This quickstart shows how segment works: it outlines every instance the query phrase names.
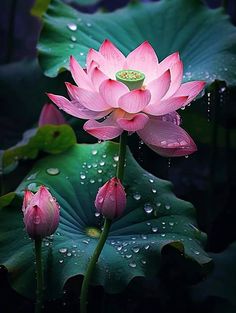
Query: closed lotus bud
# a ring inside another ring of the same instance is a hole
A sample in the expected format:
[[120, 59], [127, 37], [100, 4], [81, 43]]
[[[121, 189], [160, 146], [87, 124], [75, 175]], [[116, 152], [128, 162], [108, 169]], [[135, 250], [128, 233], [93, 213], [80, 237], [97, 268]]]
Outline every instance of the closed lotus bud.
[[101, 213], [103, 216], [109, 219], [113, 219], [122, 215], [126, 206], [126, 194], [124, 188], [121, 183], [119, 179], [115, 177], [113, 177], [113, 178], [106, 182], [99, 190], [96, 197], [95, 202], [95, 206], [97, 210], [97, 212]]
[[59, 206], [55, 199], [52, 196], [45, 186], [41, 186], [35, 195], [26, 189], [23, 204], [22, 209], [24, 216], [24, 222], [26, 230], [30, 237], [34, 239], [37, 238], [43, 238], [50, 235], [54, 233], [58, 226], [59, 222]]
[[50, 104], [45, 104], [42, 109], [40, 115], [38, 125], [41, 126], [48, 124], [57, 125], [66, 124], [66, 122], [63, 115], [62, 114], [54, 105]]

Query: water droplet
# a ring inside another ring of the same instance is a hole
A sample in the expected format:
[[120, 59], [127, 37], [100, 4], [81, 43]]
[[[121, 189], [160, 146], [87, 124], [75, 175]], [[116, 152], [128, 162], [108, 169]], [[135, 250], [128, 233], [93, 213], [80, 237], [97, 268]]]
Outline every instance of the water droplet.
[[143, 234], [141, 234], [141, 238], [145, 240], [147, 239], [147, 235]]
[[74, 23], [68, 23], [67, 26], [71, 31], [76, 31], [77, 29], [77, 25]]
[[104, 161], [100, 161], [99, 165], [100, 163], [100, 166], [104, 166], [105, 164], [105, 162]]
[[122, 246], [118, 246], [117, 249], [119, 251], [121, 251], [123, 247]]
[[52, 175], [58, 175], [60, 172], [61, 171], [57, 168], [50, 168], [46, 169], [47, 174]]
[[129, 254], [125, 255], [125, 257], [129, 259], [133, 256], [131, 254]]
[[134, 253], [138, 253], [140, 250], [141, 249], [137, 247], [133, 247], [132, 250]]
[[161, 236], [164, 237], [167, 235], [163, 233], [162, 232]]
[[66, 248], [62, 248], [58, 250], [60, 251], [59, 252], [63, 254], [67, 252], [68, 249]]
[[165, 205], [165, 209], [168, 210], [170, 209], [170, 205]]
[[146, 251], [147, 250], [150, 248], [150, 245], [147, 245], [144, 247]]
[[89, 244], [89, 240], [82, 240], [83, 243], [88, 244]]
[[96, 155], [98, 151], [96, 150], [92, 150], [92, 155]]
[[99, 212], [95, 212], [95, 217], [99, 217], [100, 215], [100, 213]]
[[158, 231], [158, 227], [152, 227], [152, 231], [155, 233]]
[[98, 172], [100, 174], [103, 172], [102, 169], [98, 169], [97, 173]]
[[153, 207], [148, 203], [147, 202], [144, 206], [144, 210], [147, 214], [151, 214], [149, 213], [153, 212]]
[[161, 206], [161, 203], [158, 203], [156, 204], [158, 208], [159, 207]]
[[84, 180], [86, 177], [86, 175], [85, 174], [81, 174], [80, 177], [80, 178]]
[[81, 52], [79, 53], [81, 57], [82, 56], [84, 55], [84, 52]]
[[75, 41], [77, 40], [76, 37], [72, 35], [71, 37], [71, 41], [73, 42], [77, 42]]
[[69, 46], [72, 50], [74, 48], [74, 44], [69, 44]]
[[130, 265], [129, 266], [133, 268], [137, 267], [136, 266], [136, 263], [132, 262], [128, 264]]
[[152, 189], [152, 193], [156, 194], [155, 193], [158, 191], [156, 189]]
[[134, 199], [138, 201], [139, 200], [141, 199], [141, 195], [138, 193], [134, 193], [133, 196]]
[[155, 181], [153, 179], [149, 179], [149, 182], [152, 183]]
[[174, 226], [175, 223], [173, 222], [169, 222], [170, 227], [171, 226]]
[[193, 252], [197, 255], [201, 254], [200, 253], [200, 252], [196, 250]]
[[113, 167], [117, 167], [117, 164], [113, 163], [115, 164], [112, 164]]
[[106, 158], [106, 154], [103, 154], [102, 157], [105, 158]]
[[49, 242], [45, 242], [44, 244], [47, 248], [50, 244]]
[[63, 260], [59, 260], [59, 262], [61, 265], [64, 261]]
[[113, 159], [114, 161], [118, 162], [119, 160], [119, 156], [114, 156]]
[[91, 27], [92, 25], [92, 24], [88, 22], [86, 23], [87, 27]]
[[144, 265], [147, 263], [146, 260], [141, 260], [141, 263]]
[[90, 179], [90, 183], [92, 184], [96, 182], [95, 181], [94, 179]]

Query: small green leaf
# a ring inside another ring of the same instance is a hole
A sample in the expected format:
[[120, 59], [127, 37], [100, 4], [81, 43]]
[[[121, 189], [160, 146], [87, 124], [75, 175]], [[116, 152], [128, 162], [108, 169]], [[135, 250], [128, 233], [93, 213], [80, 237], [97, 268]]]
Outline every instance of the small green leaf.
[[154, 3], [145, 3], [134, 4], [111, 13], [82, 14], [57, 0], [53, 0], [50, 5], [44, 17], [44, 24], [38, 46], [40, 63], [46, 75], [54, 77], [63, 69], [68, 68], [69, 55], [74, 55], [84, 67], [88, 48], [98, 49], [105, 38], [110, 39], [126, 55], [144, 41], [147, 40], [151, 43], [161, 60], [173, 52], [179, 51], [185, 67], [184, 81], [203, 80], [210, 84], [216, 79], [225, 81], [230, 85], [236, 84], [236, 60], [235, 56], [236, 50], [236, 28], [229, 22], [229, 18], [222, 9], [212, 10], [203, 5], [201, 0], [164, 0]]
[[76, 143], [76, 137], [72, 128], [68, 125], [46, 125], [39, 128], [29, 130], [24, 133], [22, 141], [15, 146], [4, 151], [2, 158], [2, 164], [3, 168], [9, 168], [12, 164], [17, 163], [21, 159], [33, 159], [37, 157], [40, 150], [47, 153], [54, 154], [60, 153], [64, 151]]
[[[191, 204], [175, 197], [171, 190], [171, 184], [155, 177], [141, 168], [128, 150], [127, 155], [124, 183], [127, 195], [127, 207], [123, 216], [113, 222], [109, 236], [98, 262], [93, 277], [92, 284], [104, 286], [105, 290], [110, 293], [116, 293], [122, 291], [132, 279], [138, 276], [152, 276], [157, 274], [161, 266], [162, 249], [170, 244], [185, 257], [195, 262], [200, 272], [204, 270], [211, 260], [202, 248], [207, 236], [196, 227], [195, 210]], [[117, 166], [118, 144], [106, 142], [101, 144], [88, 145], [84, 144], [76, 145], [60, 155], [51, 155], [37, 162], [32, 170], [18, 188], [16, 192], [20, 200], [25, 188], [36, 191], [39, 185], [46, 185], [60, 203], [60, 223], [58, 229], [54, 235], [44, 240], [43, 250], [47, 292], [46, 296], [50, 298], [59, 296], [66, 281], [71, 277], [84, 274], [89, 260], [97, 244], [99, 233], [103, 224], [103, 218], [95, 213], [94, 201], [98, 188], [114, 175]], [[24, 229], [20, 205], [13, 203], [0, 211], [0, 264], [4, 265], [9, 271], [9, 278], [13, 287], [20, 293], [29, 297], [34, 297], [35, 283], [33, 246]]]

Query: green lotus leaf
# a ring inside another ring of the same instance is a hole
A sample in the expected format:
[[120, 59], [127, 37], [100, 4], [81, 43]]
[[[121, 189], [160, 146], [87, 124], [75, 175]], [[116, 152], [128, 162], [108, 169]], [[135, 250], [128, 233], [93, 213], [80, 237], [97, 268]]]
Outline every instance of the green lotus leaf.
[[11, 170], [17, 164], [19, 160], [24, 159], [35, 159], [40, 151], [52, 154], [60, 153], [64, 151], [76, 143], [76, 137], [74, 132], [72, 128], [68, 125], [47, 125], [37, 128], [31, 129], [24, 133], [22, 141], [15, 146], [8, 149], [3, 152], [2, 158], [2, 162], [3, 172], [8, 171], [9, 167]]
[[236, 60], [235, 56], [236, 48], [236, 29], [230, 22], [228, 17], [222, 9], [213, 10], [208, 8], [199, 0], [163, 0], [157, 3], [133, 4], [111, 13], [104, 13], [86, 14], [80, 13], [57, 0], [53, 0], [44, 16], [44, 26], [42, 30], [38, 46], [40, 63], [46, 75], [53, 77], [63, 68], [68, 68], [69, 55], [74, 55], [83, 66], [85, 62], [85, 58], [89, 48], [98, 49], [105, 38], [110, 39], [126, 55], [146, 39], [150, 42], [161, 60], [175, 51], [179, 51], [185, 67], [184, 80], [204, 80], [209, 83], [217, 79], [225, 81], [230, 85], [236, 84]]
[[[37, 162], [32, 170], [16, 190], [16, 196], [10, 205], [5, 198], [3, 207], [0, 211], [0, 263], [8, 269], [11, 284], [19, 293], [33, 298], [35, 285], [33, 243], [28, 237], [24, 229], [21, 208], [23, 190], [27, 188], [35, 192], [39, 185], [45, 185], [57, 199], [61, 207], [60, 222], [57, 232], [52, 236], [44, 241], [43, 250], [48, 298], [59, 296], [66, 281], [75, 275], [84, 274], [89, 260], [97, 244], [100, 231], [103, 224], [103, 218], [95, 213], [94, 201], [98, 188], [115, 174], [117, 164], [118, 144], [110, 142], [99, 144], [81, 144], [75, 145], [61, 155], [51, 155]], [[92, 284], [104, 286], [105, 290], [110, 293], [120, 292], [135, 277], [156, 275], [160, 269], [162, 248], [170, 244], [181, 252], [185, 258], [192, 260], [197, 266], [201, 272], [207, 268], [211, 260], [202, 248], [207, 236], [196, 227], [195, 210], [191, 204], [175, 197], [171, 190], [171, 183], [158, 179], [140, 167], [128, 150], [127, 155], [124, 183], [127, 194], [127, 206], [124, 216], [114, 221], [107, 241], [97, 264], [93, 277]]]

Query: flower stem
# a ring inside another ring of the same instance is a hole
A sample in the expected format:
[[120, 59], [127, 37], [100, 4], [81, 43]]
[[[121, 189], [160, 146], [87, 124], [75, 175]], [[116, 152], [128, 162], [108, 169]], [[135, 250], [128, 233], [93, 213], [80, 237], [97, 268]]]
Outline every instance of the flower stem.
[[43, 304], [43, 293], [44, 279], [43, 274], [42, 255], [42, 239], [40, 238], [36, 238], [35, 241], [35, 249], [36, 269], [36, 279], [37, 281], [36, 298], [35, 313], [41, 313]]
[[[106, 241], [112, 222], [111, 220], [106, 218], [105, 220], [103, 229], [96, 248], [92, 256], [88, 265], [87, 270], [84, 277], [81, 289], [80, 298], [80, 313], [87, 313], [88, 294], [89, 284], [96, 265], [98, 259], [100, 255]], [[116, 174], [117, 178], [118, 178], [122, 181], [124, 173], [124, 169], [126, 150], [126, 143], [127, 133], [123, 132], [121, 136], [120, 135], [119, 157], [118, 165]], [[35, 312], [38, 313], [40, 312]]]

